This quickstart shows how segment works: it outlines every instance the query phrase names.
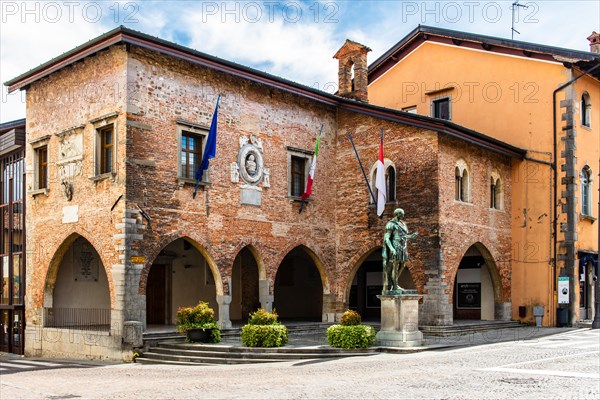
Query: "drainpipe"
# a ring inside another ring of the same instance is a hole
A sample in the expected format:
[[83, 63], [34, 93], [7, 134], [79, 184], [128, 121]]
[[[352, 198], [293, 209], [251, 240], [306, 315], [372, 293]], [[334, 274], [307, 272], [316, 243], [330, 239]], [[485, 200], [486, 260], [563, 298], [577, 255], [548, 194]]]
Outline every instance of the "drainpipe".
[[[553, 91], [553, 133], [554, 155], [554, 184], [553, 219], [553, 231], [554, 237], [553, 243], [554, 247], [553, 268], [553, 278], [554, 292], [556, 292], [557, 276], [557, 253], [558, 239], [557, 224], [558, 214], [557, 210], [558, 188], [558, 181], [557, 132], [556, 120], [557, 116], [556, 107], [556, 97], [558, 92], [573, 84], [576, 81], [592, 72], [598, 68], [600, 68], [600, 62], [580, 75], [563, 84]], [[569, 283], [569, 291], [573, 296], [575, 287], [574, 276], [570, 276]], [[570, 300], [569, 309], [573, 316], [576, 311], [577, 304]], [[572, 270], [570, 275], [574, 275]], [[555, 314], [555, 324], [557, 319]], [[551, 306], [554, 308], [554, 304]], [[600, 248], [598, 250], [600, 253]]]

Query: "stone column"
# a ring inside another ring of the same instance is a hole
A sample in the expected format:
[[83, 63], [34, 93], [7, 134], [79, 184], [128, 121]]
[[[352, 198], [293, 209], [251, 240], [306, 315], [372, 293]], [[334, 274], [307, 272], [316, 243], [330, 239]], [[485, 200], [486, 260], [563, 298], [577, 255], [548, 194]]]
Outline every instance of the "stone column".
[[384, 294], [377, 296], [381, 301], [381, 330], [377, 333], [376, 340], [376, 344], [380, 346], [401, 347], [410, 347], [421, 346], [423, 342], [423, 335], [418, 329], [418, 305], [419, 301], [423, 296], [413, 293], [405, 294]]
[[232, 324], [230, 318], [230, 305], [232, 301], [232, 295], [217, 295], [217, 302], [219, 306], [219, 310], [218, 323], [221, 329], [227, 329], [232, 328]]
[[274, 296], [270, 294], [270, 284], [268, 280], [259, 280], [259, 300], [262, 308], [268, 312], [272, 312], [273, 306]]

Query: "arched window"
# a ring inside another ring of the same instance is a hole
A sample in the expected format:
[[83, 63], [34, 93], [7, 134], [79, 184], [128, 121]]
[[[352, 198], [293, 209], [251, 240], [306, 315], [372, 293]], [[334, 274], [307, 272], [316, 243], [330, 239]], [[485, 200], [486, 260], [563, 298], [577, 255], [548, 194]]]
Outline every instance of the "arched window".
[[455, 200], [463, 202], [469, 202], [469, 174], [466, 162], [464, 160], [460, 160], [456, 163], [455, 170]]
[[582, 95], [581, 100], [581, 124], [582, 126], [591, 127], [591, 103], [589, 94], [585, 91]]
[[581, 215], [591, 216], [592, 214], [591, 210], [592, 196], [591, 186], [592, 182], [592, 172], [589, 166], [585, 165], [582, 169], [580, 176], [581, 182]]
[[490, 178], [490, 208], [499, 210], [502, 209], [503, 190], [502, 186], [502, 182], [497, 172], [493, 171]]
[[387, 199], [388, 202], [392, 202], [396, 200], [395, 196], [396, 194], [396, 174], [394, 166], [391, 165], [386, 168], [386, 172], [385, 179], [386, 177]]
[[354, 91], [355, 89], [355, 66], [353, 62], [351, 60], [350, 69], [350, 74], [351, 86], [351, 90]]
[[[392, 202], [396, 201], [396, 172], [394, 163], [388, 159], [384, 159], [385, 176], [386, 186], [386, 202]], [[372, 167], [369, 175], [370, 179], [370, 183], [371, 189], [376, 199], [378, 195], [376, 185], [376, 172], [377, 162]], [[373, 199], [371, 197], [368, 202], [373, 203]]]

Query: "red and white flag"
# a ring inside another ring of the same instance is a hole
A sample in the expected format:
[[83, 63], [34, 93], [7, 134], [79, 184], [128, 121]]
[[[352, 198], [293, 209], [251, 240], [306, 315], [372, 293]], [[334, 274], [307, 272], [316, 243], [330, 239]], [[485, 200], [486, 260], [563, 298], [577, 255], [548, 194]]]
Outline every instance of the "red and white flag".
[[375, 186], [377, 190], [377, 215], [380, 216], [382, 215], [385, 209], [386, 197], [386, 191], [385, 168], [384, 164], [383, 141], [383, 137], [382, 135], [380, 142], [379, 152], [376, 171], [376, 175]]
[[320, 140], [320, 133], [317, 139], [316, 146], [314, 155], [313, 155], [310, 169], [307, 183], [305, 192], [301, 196], [303, 200], [308, 199], [312, 193], [312, 187], [314, 179], [316, 166], [316, 162], [319, 150]]

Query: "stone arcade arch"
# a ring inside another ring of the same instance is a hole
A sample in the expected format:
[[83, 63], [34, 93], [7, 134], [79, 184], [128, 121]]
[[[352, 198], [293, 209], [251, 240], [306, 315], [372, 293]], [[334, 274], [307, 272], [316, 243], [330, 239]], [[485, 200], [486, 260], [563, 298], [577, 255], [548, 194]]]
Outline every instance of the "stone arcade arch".
[[153, 325], [173, 325], [176, 321], [176, 312], [179, 307], [192, 306], [201, 301], [206, 301], [215, 310], [215, 314], [219, 316], [219, 306], [217, 298], [223, 295], [223, 290], [221, 277], [216, 266], [203, 247], [193, 240], [187, 237], [182, 237], [172, 241], [164, 247], [157, 255], [149, 268], [145, 269], [140, 280], [140, 293], [145, 295], [146, 304], [145, 315], [146, 328]]
[[44, 289], [44, 314], [43, 321], [45, 327], [65, 328], [106, 331], [110, 330], [111, 318], [111, 296], [107, 274], [101, 257], [89, 240], [78, 234], [74, 233], [67, 237], [59, 247], [51, 261], [46, 277]]
[[329, 285], [323, 264], [314, 252], [305, 246], [301, 245], [294, 248], [287, 253], [279, 265], [274, 282], [274, 307], [281, 319], [315, 321], [322, 322], [325, 318], [325, 312], [323, 308], [323, 296], [329, 294]]
[[261, 307], [259, 288], [259, 282], [265, 279], [265, 272], [263, 263], [256, 249], [253, 246], [249, 245], [241, 249], [235, 258], [233, 266], [230, 290], [232, 298], [230, 309], [230, 316], [232, 321], [239, 321], [243, 322], [247, 321], [249, 314]]
[[490, 252], [483, 244], [478, 242], [469, 247], [461, 260], [454, 278], [453, 295], [453, 319], [458, 320], [499, 320], [503, 317], [498, 314], [502, 308], [502, 286], [500, 276], [495, 262]]
[[[376, 296], [381, 294], [383, 288], [382, 269], [383, 271], [382, 247], [378, 246], [368, 251], [361, 256], [354, 266], [346, 281], [343, 302], [350, 309], [356, 310], [365, 319], [375, 321], [380, 321], [381, 313], [380, 301]], [[405, 289], [416, 289], [409, 268], [405, 268], [399, 280], [400, 286]]]

